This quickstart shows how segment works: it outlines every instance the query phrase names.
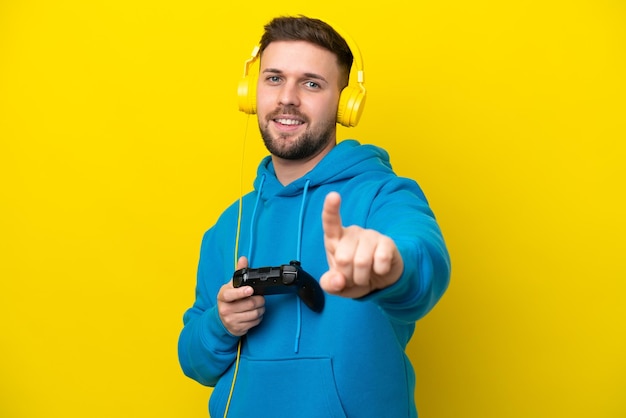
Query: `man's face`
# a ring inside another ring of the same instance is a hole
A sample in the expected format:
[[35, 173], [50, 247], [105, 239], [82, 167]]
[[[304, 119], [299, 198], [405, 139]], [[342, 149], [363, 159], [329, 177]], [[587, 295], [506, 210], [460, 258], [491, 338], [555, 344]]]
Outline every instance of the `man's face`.
[[260, 71], [257, 89], [257, 111], [260, 130], [267, 149], [275, 156], [290, 160], [308, 159], [314, 157], [336, 142], [336, 117], [340, 92], [340, 71], [335, 55], [329, 51], [310, 43], [302, 41], [279, 41], [270, 43], [263, 52], [260, 63]]

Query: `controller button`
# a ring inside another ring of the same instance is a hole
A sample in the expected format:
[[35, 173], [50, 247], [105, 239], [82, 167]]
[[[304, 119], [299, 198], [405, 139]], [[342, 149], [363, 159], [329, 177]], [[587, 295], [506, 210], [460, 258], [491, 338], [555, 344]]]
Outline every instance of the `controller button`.
[[289, 285], [293, 284], [296, 278], [297, 274], [294, 272], [283, 272], [283, 284], [285, 285]]

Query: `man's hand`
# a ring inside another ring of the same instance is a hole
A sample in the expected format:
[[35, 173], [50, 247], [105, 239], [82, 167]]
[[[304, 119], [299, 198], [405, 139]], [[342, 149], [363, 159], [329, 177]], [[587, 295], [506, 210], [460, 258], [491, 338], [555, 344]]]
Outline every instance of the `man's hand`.
[[340, 194], [331, 191], [326, 197], [322, 214], [322, 223], [324, 231], [324, 242], [330, 269], [321, 277], [320, 282], [322, 288], [329, 293], [351, 298], [357, 298], [368, 294], [375, 290], [385, 288], [396, 282], [402, 273], [404, 267], [402, 258], [395, 244], [392, 239], [376, 231], [355, 226], [343, 227], [339, 210], [341, 202]]
[[[221, 321], [230, 333], [236, 336], [242, 336], [248, 332], [248, 330], [260, 323], [263, 317], [265, 310], [265, 300], [263, 296], [256, 295], [252, 297], [253, 289], [249, 286], [242, 286], [235, 289], [230, 281], [222, 286], [217, 296], [218, 311]], [[238, 260], [236, 269], [246, 268], [248, 263], [246, 257], [242, 257]]]

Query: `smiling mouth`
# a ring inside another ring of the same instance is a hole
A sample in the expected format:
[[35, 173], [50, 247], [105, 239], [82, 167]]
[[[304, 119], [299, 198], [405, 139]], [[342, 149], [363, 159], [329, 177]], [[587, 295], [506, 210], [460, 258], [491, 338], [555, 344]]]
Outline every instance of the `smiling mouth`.
[[273, 121], [282, 125], [291, 126], [295, 126], [304, 124], [304, 122], [300, 120], [296, 119], [280, 118], [276, 118], [278, 119], [272, 119], [275, 120]]

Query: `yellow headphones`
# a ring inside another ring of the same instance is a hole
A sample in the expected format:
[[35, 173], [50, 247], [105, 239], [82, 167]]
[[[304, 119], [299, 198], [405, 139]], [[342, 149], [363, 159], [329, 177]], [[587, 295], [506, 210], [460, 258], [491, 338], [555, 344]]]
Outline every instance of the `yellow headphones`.
[[[337, 114], [337, 123], [347, 127], [352, 127], [356, 126], [363, 111], [366, 93], [364, 82], [364, 76], [363, 61], [358, 47], [352, 39], [344, 33], [340, 32], [334, 25], [333, 27], [345, 40], [353, 55], [353, 66], [356, 71], [356, 83], [353, 82], [353, 77], [350, 77], [350, 82], [342, 91], [340, 97]], [[239, 110], [248, 114], [256, 114], [256, 88], [258, 76], [258, 71], [250, 71], [253, 65], [259, 57], [260, 48], [257, 44], [254, 48], [249, 59], [244, 63], [244, 74], [238, 85], [238, 96]]]

